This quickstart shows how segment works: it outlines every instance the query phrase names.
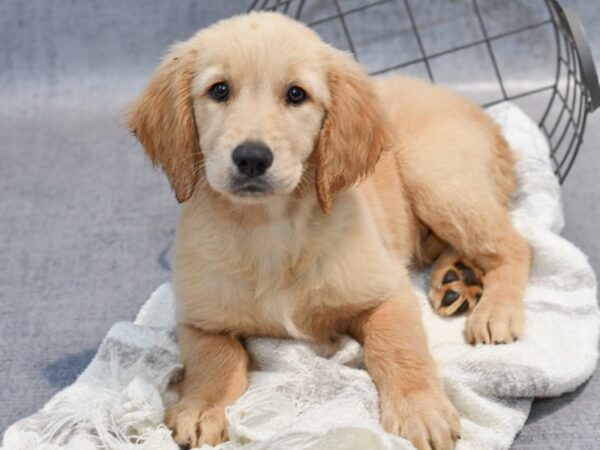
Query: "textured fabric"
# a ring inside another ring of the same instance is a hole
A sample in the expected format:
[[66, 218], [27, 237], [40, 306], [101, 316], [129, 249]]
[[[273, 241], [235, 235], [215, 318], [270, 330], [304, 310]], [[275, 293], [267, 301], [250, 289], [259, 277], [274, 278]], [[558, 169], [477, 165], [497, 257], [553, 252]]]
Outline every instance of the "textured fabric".
[[[596, 301], [596, 278], [583, 253], [557, 234], [563, 225], [558, 186], [549, 161], [547, 144], [534, 123], [509, 103], [495, 107], [489, 113], [499, 122], [517, 156], [518, 187], [512, 219], [533, 249], [533, 265], [525, 298], [527, 326], [526, 337], [513, 345], [472, 347], [463, 341], [464, 318], [442, 318], [434, 314], [425, 296], [428, 274], [413, 273], [413, 284], [419, 294], [431, 350], [439, 365], [445, 389], [461, 415], [462, 439], [457, 443], [456, 450], [506, 450], [524, 424], [535, 396], [555, 396], [575, 389], [591, 375], [596, 364], [600, 317]], [[401, 438], [384, 433], [379, 423], [377, 392], [362, 363], [360, 346], [351, 338], [343, 338], [336, 344], [328, 347], [292, 340], [256, 338], [246, 340], [246, 347], [254, 363], [248, 392], [227, 411], [231, 442], [220, 445], [219, 449], [339, 449], [342, 441], [347, 449], [408, 449], [413, 447]], [[40, 412], [9, 427], [2, 443], [7, 450], [62, 448], [109, 448], [117, 450], [132, 448], [131, 439], [141, 442], [137, 447], [147, 450], [176, 448], [162, 422], [164, 404], [174, 401], [173, 394], [166, 390], [168, 381], [178, 369], [174, 327], [174, 298], [169, 284], [160, 287], [141, 310], [134, 324], [123, 323], [113, 326], [94, 359], [74, 385], [57, 394]]]
[[[37, 410], [57, 391], [73, 382], [91, 360], [102, 338], [114, 322], [132, 319], [146, 297], [170, 276], [164, 255], [171, 242], [177, 207], [164, 176], [152, 170], [134, 141], [119, 124], [119, 112], [138, 93], [167, 46], [219, 18], [244, 10], [250, 0], [101, 0], [1, 0], [0, 9], [0, 252], [0, 434], [12, 422]], [[596, 376], [574, 392], [555, 398], [535, 401], [527, 424], [514, 445], [515, 449], [590, 449], [600, 443], [600, 377]], [[583, 146], [562, 191], [566, 222], [563, 235], [586, 251], [595, 270], [600, 270], [600, 193], [598, 178], [600, 171], [600, 112], [589, 116]], [[581, 15], [595, 58], [600, 62], [600, 10], [596, 0], [560, 0]], [[439, 41], [458, 43], [466, 32], [459, 16], [448, 14], [436, 24]], [[547, 40], [514, 39], [505, 53], [511, 57], [539, 55], [547, 51]], [[523, 81], [533, 81], [549, 74], [548, 69], [522, 57], [514, 65]], [[517, 5], [529, 5], [529, 11], [544, 3], [540, 0], [510, 0]], [[367, 33], [379, 30], [380, 22], [365, 22], [360, 30]], [[534, 111], [543, 111], [547, 101], [535, 97], [530, 105]], [[510, 16], [496, 14], [485, 22], [506, 21]], [[429, 0], [423, 2], [435, 10], [445, 1]], [[457, 70], [474, 68], [472, 62], [451, 67]], [[364, 51], [381, 52], [382, 48], [375, 43]], [[479, 2], [487, 8], [506, 2]], [[402, 38], [393, 49], [403, 53]], [[339, 0], [343, 7], [357, 0]]]

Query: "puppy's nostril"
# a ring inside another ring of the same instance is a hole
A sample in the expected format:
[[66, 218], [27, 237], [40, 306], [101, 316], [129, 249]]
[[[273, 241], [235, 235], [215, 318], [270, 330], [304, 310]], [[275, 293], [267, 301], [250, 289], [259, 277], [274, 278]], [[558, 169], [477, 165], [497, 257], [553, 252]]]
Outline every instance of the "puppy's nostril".
[[240, 173], [249, 177], [256, 177], [264, 174], [271, 165], [273, 160], [273, 155], [270, 149], [262, 143], [243, 143], [234, 149], [232, 155], [232, 159], [237, 168]]

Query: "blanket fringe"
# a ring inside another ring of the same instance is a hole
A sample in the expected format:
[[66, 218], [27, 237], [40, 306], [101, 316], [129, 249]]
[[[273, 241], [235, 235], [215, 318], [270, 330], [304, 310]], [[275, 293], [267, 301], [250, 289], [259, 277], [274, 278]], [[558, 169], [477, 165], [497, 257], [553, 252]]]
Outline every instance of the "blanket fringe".
[[36, 432], [28, 442], [16, 442], [12, 447], [10, 434], [5, 435], [5, 448], [10, 450], [73, 449], [81, 450], [94, 449], [119, 450], [175, 450], [179, 448], [172, 439], [170, 430], [163, 424], [163, 404], [159, 393], [156, 388], [140, 377], [136, 377], [121, 392], [88, 384], [78, 383], [66, 389], [53, 398], [37, 415], [20, 423], [21, 432], [30, 430]]

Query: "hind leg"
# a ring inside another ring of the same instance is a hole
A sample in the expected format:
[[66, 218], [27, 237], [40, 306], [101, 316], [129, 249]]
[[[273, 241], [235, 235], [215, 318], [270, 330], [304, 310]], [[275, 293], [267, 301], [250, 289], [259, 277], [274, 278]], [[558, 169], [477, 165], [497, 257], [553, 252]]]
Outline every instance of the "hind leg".
[[434, 310], [442, 316], [456, 315], [470, 311], [465, 330], [468, 341], [473, 344], [481, 343], [490, 344], [508, 343], [520, 338], [523, 332], [524, 318], [523, 296], [528, 276], [530, 260], [530, 250], [521, 236], [511, 228], [507, 227], [506, 232], [499, 237], [499, 243], [493, 246], [496, 251], [469, 249], [470, 259], [450, 247], [444, 250], [434, 264], [432, 271], [429, 298]]
[[[470, 343], [502, 343], [511, 342], [522, 335], [524, 318], [523, 296], [529, 272], [530, 250], [525, 240], [513, 227], [505, 201], [485, 164], [486, 158], [474, 154], [459, 158], [448, 156], [444, 159], [427, 150], [429, 146], [423, 146], [402, 163], [402, 167], [406, 170], [403, 174], [416, 215], [421, 223], [430, 229], [431, 233], [449, 246], [437, 259], [433, 273], [431, 295], [433, 306], [440, 314], [447, 315], [467, 309], [471, 310], [466, 327], [466, 336]], [[462, 147], [452, 146], [454, 153], [459, 154]], [[436, 148], [442, 148], [445, 142], [438, 142]], [[482, 286], [477, 286], [482, 276]], [[456, 263], [462, 262], [465, 268]], [[479, 292], [482, 297], [477, 301]]]
[[471, 310], [466, 325], [466, 337], [471, 344], [483, 343], [488, 344], [508, 343], [520, 338], [523, 332], [524, 318], [523, 296], [528, 277], [531, 256], [528, 245], [512, 226], [508, 217], [508, 212], [504, 212], [495, 224], [480, 223], [476, 220], [456, 217], [452, 223], [433, 223], [432, 227], [437, 234], [445, 238], [452, 246], [443, 251], [434, 264], [429, 295], [433, 307], [440, 315], [453, 315]]
[[504, 224], [504, 230], [493, 252], [481, 251], [474, 255], [474, 260], [485, 270], [483, 296], [467, 319], [466, 334], [469, 341], [474, 344], [478, 343], [493, 344], [512, 342], [523, 335], [524, 321], [524, 312], [523, 297], [528, 277], [531, 258], [530, 250], [524, 239], [509, 224]]
[[[526, 242], [512, 226], [507, 206], [509, 197], [516, 184], [513, 173], [514, 157], [496, 125], [478, 109], [458, 98], [440, 94], [440, 103], [434, 100], [436, 93], [432, 93], [423, 107], [428, 112], [412, 123], [416, 128], [400, 136], [402, 144], [398, 149], [398, 167], [414, 212], [421, 223], [463, 257], [470, 261], [473, 265], [464, 264], [476, 273], [476, 267], [484, 274], [482, 296], [475, 306], [471, 299], [467, 306], [472, 308], [466, 324], [467, 339], [472, 343], [495, 343], [510, 342], [522, 335], [524, 316], [523, 296], [529, 272], [530, 251]], [[437, 265], [441, 279], [435, 279], [433, 286], [435, 301], [442, 302], [444, 297], [436, 290], [442, 290], [439, 286], [451, 266], [456, 266], [456, 256], [446, 251]], [[419, 109], [415, 108], [416, 112], [400, 110], [393, 118], [401, 130], [404, 119], [418, 113]], [[462, 276], [461, 289], [465, 287], [464, 279], [468, 277], [459, 268], [455, 275]], [[463, 302], [445, 310], [449, 314], [462, 307]]]

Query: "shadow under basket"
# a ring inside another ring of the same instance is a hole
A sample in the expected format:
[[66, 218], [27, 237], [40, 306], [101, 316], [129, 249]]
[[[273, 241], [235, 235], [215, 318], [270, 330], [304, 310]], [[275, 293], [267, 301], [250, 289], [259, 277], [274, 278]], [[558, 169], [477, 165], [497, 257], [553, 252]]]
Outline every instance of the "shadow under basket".
[[489, 106], [506, 101], [517, 103], [537, 122], [549, 141], [555, 173], [561, 183], [565, 180], [576, 158], [584, 137], [587, 115], [600, 106], [600, 88], [591, 52], [579, 17], [556, 0], [518, 1], [466, 0], [253, 0], [248, 9], [277, 11], [291, 16], [307, 24], [334, 46], [350, 52], [375, 76], [400, 73], [428, 79], [435, 83], [449, 86], [483, 106]]

